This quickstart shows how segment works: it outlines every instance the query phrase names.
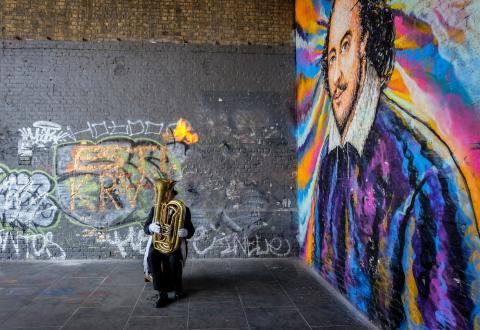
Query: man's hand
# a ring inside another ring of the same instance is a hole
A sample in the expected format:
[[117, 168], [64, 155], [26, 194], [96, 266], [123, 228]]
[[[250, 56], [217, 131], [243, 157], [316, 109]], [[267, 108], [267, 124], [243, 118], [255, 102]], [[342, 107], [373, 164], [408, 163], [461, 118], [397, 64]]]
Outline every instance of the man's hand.
[[151, 233], [158, 233], [156, 234], [160, 233], [160, 226], [155, 223], [151, 223], [148, 228]]
[[188, 235], [188, 230], [184, 228], [180, 228], [178, 231], [178, 237], [183, 238], [187, 237]]

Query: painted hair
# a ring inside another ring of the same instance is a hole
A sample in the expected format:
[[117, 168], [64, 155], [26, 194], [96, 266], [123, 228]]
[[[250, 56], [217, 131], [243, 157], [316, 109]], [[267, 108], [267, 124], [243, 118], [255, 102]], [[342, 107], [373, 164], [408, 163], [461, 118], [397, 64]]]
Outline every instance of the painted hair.
[[[368, 31], [368, 37], [366, 47], [366, 56], [375, 69], [382, 82], [382, 88], [384, 88], [390, 79], [394, 67], [395, 53], [394, 43], [395, 37], [395, 30], [392, 10], [385, 0], [358, 0], [357, 2], [360, 6], [360, 11], [361, 37], [364, 38]], [[327, 33], [321, 61], [321, 68], [324, 80], [324, 84], [327, 91], [330, 94], [328, 83], [328, 55], [329, 33], [332, 14], [330, 16]], [[332, 10], [335, 4], [335, 0], [332, 5]]]

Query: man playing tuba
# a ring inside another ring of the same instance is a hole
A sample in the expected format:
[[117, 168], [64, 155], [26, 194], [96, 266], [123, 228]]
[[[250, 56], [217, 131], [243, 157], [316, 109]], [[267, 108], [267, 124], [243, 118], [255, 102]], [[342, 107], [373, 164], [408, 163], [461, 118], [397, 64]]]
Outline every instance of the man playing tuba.
[[177, 194], [174, 188], [175, 181], [171, 180], [160, 179], [155, 182], [156, 200], [144, 225], [144, 230], [147, 235], [152, 235], [152, 243], [149, 248], [147, 261], [149, 269], [153, 278], [153, 285], [155, 290], [159, 291], [159, 298], [156, 304], [157, 309], [167, 305], [169, 301], [167, 292], [174, 290], [177, 300], [185, 296], [182, 285], [182, 269], [185, 263], [187, 252], [187, 245], [186, 240], [192, 237], [195, 230], [191, 220], [191, 216], [189, 208], [185, 206], [183, 202], [172, 198]]

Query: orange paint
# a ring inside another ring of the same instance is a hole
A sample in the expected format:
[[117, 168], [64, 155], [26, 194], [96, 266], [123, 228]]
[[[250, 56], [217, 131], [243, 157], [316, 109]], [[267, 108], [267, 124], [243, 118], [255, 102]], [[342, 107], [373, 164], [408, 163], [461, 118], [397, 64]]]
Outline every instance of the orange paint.
[[389, 82], [388, 87], [397, 97], [401, 98], [405, 101], [409, 103], [413, 103], [411, 98], [407, 87], [398, 69], [395, 69], [392, 74], [391, 78]]
[[180, 118], [173, 133], [174, 138], [176, 142], [182, 142], [188, 144], [193, 144], [198, 142], [199, 138], [198, 134], [196, 133], [191, 133], [192, 128], [190, 124], [185, 120], [181, 118]]
[[297, 0], [295, 7], [295, 16], [296, 22], [302, 29], [304, 31], [310, 34], [317, 33], [320, 29], [320, 25], [317, 24], [318, 16], [311, 0]]
[[311, 94], [313, 90], [315, 85], [316, 79], [307, 78], [302, 74], [300, 74], [300, 76], [297, 82], [297, 103], [298, 107], [301, 103], [303, 99], [304, 100], [307, 95]]

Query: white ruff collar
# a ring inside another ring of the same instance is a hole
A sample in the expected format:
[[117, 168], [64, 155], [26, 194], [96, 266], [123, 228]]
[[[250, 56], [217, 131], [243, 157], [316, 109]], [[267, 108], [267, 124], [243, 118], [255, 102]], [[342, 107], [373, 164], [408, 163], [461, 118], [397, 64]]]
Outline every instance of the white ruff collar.
[[374, 121], [378, 102], [381, 90], [381, 82], [372, 64], [367, 61], [366, 76], [357, 103], [353, 112], [353, 118], [347, 130], [344, 142], [342, 144], [340, 134], [333, 113], [333, 107], [331, 107], [329, 122], [329, 141], [328, 152], [330, 152], [338, 146], [344, 147], [347, 142], [354, 146], [358, 153], [362, 155], [364, 145]]

